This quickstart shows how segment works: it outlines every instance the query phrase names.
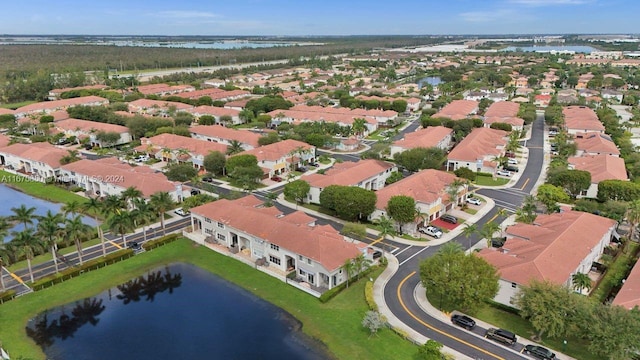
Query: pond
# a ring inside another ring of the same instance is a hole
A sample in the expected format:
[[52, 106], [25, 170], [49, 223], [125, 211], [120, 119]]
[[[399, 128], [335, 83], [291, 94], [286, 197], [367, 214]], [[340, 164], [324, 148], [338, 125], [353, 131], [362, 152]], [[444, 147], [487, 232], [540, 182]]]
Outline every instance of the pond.
[[299, 323], [287, 313], [241, 288], [197, 267], [186, 264], [173, 264], [166, 267], [157, 268], [142, 276], [93, 297], [48, 310], [29, 321], [26, 331], [42, 348], [48, 358], [53, 360], [114, 359], [122, 360], [161, 359], [258, 359], [273, 360], [290, 359], [317, 360], [330, 359], [322, 350], [322, 346], [312, 341], [298, 331]]
[[518, 50], [526, 52], [568, 52], [584, 53], [588, 54], [598, 50], [594, 48], [589, 46], [582, 46], [576, 45], [574, 46], [570, 45], [565, 46], [537, 46], [515, 47], [513, 46], [502, 49], [501, 51], [516, 51]]
[[440, 77], [432, 76], [428, 77], [425, 77], [417, 81], [418, 86], [421, 88], [427, 84], [428, 84], [435, 87], [439, 85], [442, 81]]
[[[2, 199], [3, 206], [0, 209], [0, 216], [7, 217], [14, 214], [11, 210], [11, 208], [18, 207], [23, 204], [27, 207], [35, 207], [36, 209], [34, 213], [37, 215], [43, 216], [50, 210], [55, 213], [61, 212], [60, 211], [62, 204], [50, 202], [31, 196], [0, 183], [0, 199]], [[83, 216], [83, 222], [91, 226], [95, 226], [95, 220], [89, 217]], [[24, 228], [24, 224], [17, 224], [8, 232], [16, 231], [20, 231]], [[11, 236], [7, 236], [4, 240], [6, 242], [11, 240]]]

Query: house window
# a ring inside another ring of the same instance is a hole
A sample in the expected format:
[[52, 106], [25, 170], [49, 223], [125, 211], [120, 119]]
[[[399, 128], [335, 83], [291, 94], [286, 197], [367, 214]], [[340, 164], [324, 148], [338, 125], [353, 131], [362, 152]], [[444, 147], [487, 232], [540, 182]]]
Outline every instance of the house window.
[[300, 261], [304, 261], [302, 260], [304, 259], [302, 255], [299, 255], [298, 258]]
[[312, 262], [310, 258], [307, 258], [307, 263], [309, 264], [313, 263]]
[[511, 284], [512, 288], [517, 288], [517, 284], [515, 283], [513, 283]]
[[281, 264], [281, 262], [280, 258], [270, 255], [269, 257], [269, 261], [272, 263], [279, 265]]
[[217, 225], [218, 227], [224, 229], [224, 224], [220, 222], [218, 222]]
[[271, 249], [278, 251], [279, 251], [279, 246], [275, 244], [270, 244]]
[[205, 222], [208, 223], [212, 223], [212, 220], [208, 218], [205, 218]]
[[211, 235], [213, 234], [213, 230], [211, 229], [207, 229], [209, 228], [205, 229], [205, 234]]
[[217, 235], [217, 239], [223, 241], [227, 240], [226, 239], [225, 235], [218, 233]]

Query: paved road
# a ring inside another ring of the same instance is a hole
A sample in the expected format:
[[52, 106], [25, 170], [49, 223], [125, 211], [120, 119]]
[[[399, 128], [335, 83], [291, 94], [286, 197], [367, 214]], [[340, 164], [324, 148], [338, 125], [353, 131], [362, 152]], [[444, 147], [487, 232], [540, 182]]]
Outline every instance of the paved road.
[[[404, 323], [425, 336], [442, 343], [446, 346], [475, 359], [519, 359], [524, 357], [509, 350], [505, 347], [473, 336], [467, 331], [436, 319], [423, 311], [415, 299], [414, 290], [420, 281], [419, 274], [419, 265], [422, 260], [438, 252], [439, 246], [422, 248], [418, 247], [409, 248], [402, 252], [395, 253], [400, 265], [399, 270], [392, 277], [386, 285], [384, 291], [384, 299], [394, 315]], [[477, 223], [479, 228], [489, 221], [502, 222], [502, 218], [497, 216], [499, 206], [512, 210], [520, 206], [523, 197], [531, 191], [535, 185], [542, 170], [543, 158], [543, 141], [544, 119], [539, 116], [533, 124], [532, 137], [527, 143], [529, 150], [529, 157], [527, 165], [519, 181], [511, 189], [481, 189], [478, 193], [494, 198], [497, 206], [480, 219]], [[458, 242], [466, 249], [479, 241], [479, 237], [475, 234], [468, 239], [461, 235], [452, 240]], [[479, 334], [484, 334], [484, 329], [478, 328], [473, 331]], [[519, 344], [513, 349], [520, 350], [523, 346]]]

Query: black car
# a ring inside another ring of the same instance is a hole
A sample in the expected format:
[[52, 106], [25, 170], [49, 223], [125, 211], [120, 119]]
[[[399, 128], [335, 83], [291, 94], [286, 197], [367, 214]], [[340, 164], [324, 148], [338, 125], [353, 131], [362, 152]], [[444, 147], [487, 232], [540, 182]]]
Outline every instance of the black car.
[[514, 172], [518, 172], [519, 170], [517, 166], [511, 165], [507, 165], [503, 167], [503, 169], [509, 171]]
[[556, 359], [556, 355], [548, 349], [540, 346], [534, 345], [526, 345], [523, 350], [523, 353], [530, 355], [535, 358], [545, 360], [552, 360]]
[[467, 329], [467, 330], [471, 330], [475, 327], [476, 323], [474, 320], [467, 316], [458, 314], [454, 314], [451, 318], [452, 323]]
[[141, 249], [141, 245], [139, 243], [135, 242], [131, 242], [128, 244], [128, 248], [135, 250], [137, 250]]
[[502, 329], [491, 328], [486, 331], [485, 336], [487, 338], [511, 346], [517, 344], [517, 338], [515, 334], [509, 331]]
[[442, 221], [447, 222], [453, 224], [457, 224], [457, 218], [454, 216], [449, 214], [445, 214], [440, 217], [440, 218]]

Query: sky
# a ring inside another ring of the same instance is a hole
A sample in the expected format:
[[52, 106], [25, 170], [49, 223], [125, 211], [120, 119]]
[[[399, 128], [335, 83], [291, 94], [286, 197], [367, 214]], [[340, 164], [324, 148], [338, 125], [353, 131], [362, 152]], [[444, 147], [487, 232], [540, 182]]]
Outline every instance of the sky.
[[25, 1], [4, 1], [0, 15], [0, 34], [163, 35], [356, 35], [495, 34], [640, 33], [640, 27], [636, 21], [640, 8], [640, 0], [396, 0], [146, 0], [73, 1], [69, 0], [29, 0]]

